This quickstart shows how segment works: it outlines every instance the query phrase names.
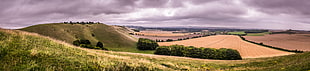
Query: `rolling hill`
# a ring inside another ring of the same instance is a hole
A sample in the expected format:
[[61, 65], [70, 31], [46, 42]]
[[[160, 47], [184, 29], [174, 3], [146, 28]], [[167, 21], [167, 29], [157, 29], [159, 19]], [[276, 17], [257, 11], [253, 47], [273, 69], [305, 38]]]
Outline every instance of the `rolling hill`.
[[68, 43], [72, 43], [74, 40], [83, 39], [89, 39], [93, 46], [94, 45], [99, 41], [103, 42], [104, 46], [110, 50], [115, 51], [137, 52], [140, 53], [152, 53], [152, 51], [140, 51], [136, 49], [136, 43], [137, 39], [128, 35], [128, 32], [131, 32], [125, 28], [115, 26], [111, 26], [103, 24], [70, 24], [58, 23], [54, 23], [52, 24], [46, 24], [36, 25], [20, 29], [20, 30], [37, 33], [39, 34], [53, 38], [64, 41]]
[[293, 71], [310, 70], [310, 53], [308, 52], [297, 54], [285, 56], [268, 58], [250, 59], [240, 60], [214, 60], [200, 59], [181, 57], [145, 54], [122, 52], [117, 52], [100, 50], [96, 50], [77, 47], [59, 40], [57, 40], [34, 33], [30, 33], [16, 30], [4, 30], [0, 29], [0, 70], [3, 71], [36, 70], [66, 70], [96, 70], [119, 71], [169, 71], [182, 70], [201, 71], [212, 70], [210, 71], [219, 70], [253, 70], [264, 71], [268, 70], [279, 71]]

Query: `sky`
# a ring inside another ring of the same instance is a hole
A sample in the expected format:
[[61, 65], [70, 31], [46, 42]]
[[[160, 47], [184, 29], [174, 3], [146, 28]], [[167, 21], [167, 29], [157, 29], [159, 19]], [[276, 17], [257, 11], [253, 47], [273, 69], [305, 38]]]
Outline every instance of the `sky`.
[[283, 29], [306, 30], [310, 30], [310, 0], [0, 0], [0, 28], [15, 29], [22, 28], [33, 25], [49, 23], [55, 23], [67, 21], [89, 21], [100, 22], [111, 25], [127, 25], [151, 27], [226, 27], [230, 28], [253, 29]]

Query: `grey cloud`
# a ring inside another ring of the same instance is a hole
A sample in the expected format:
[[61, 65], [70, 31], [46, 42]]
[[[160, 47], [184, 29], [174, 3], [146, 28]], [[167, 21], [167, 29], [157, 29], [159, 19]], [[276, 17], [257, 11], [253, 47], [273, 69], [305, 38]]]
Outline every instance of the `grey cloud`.
[[[301, 23], [298, 25], [304, 26], [309, 25], [310, 21], [308, 21], [310, 18], [310, 10], [306, 7], [310, 7], [310, 3], [306, 0], [242, 0], [240, 1], [246, 5], [240, 5], [233, 2], [238, 0], [1, 0], [0, 5], [0, 27], [14, 28], [15, 27], [24, 27], [37, 24], [41, 24], [51, 22], [74, 21], [95, 21], [106, 22], [109, 24], [123, 24], [146, 25], [150, 25], [155, 26], [159, 25], [172, 26], [180, 26], [203, 25], [207, 27], [210, 26], [243, 27], [247, 27], [251, 26], [255, 28], [258, 26], [263, 28], [265, 27], [274, 26], [271, 28], [275, 28], [277, 26], [286, 26], [281, 28], [291, 28], [288, 26], [292, 23]], [[248, 10], [252, 8], [264, 14], [269, 14], [266, 16], [259, 17], [255, 16], [249, 18], [241, 17], [243, 15], [247, 15], [249, 11]], [[140, 14], [140, 9], [148, 16], [143, 15], [139, 17], [127, 15], [133, 13]], [[143, 11], [145, 9], [154, 9], [161, 10], [158, 12], [153, 12]], [[171, 10], [174, 15], [168, 16], [161, 12], [171, 11]], [[285, 14], [289, 16], [280, 16], [281, 14]], [[306, 28], [304, 27], [297, 27], [300, 28]]]
[[249, 6], [253, 6], [258, 8], [260, 11], [272, 14], [294, 14], [302, 16], [305, 15], [310, 16], [310, 11], [309, 6], [310, 8], [310, 4], [309, 0], [245, 0], [243, 1], [249, 5]]

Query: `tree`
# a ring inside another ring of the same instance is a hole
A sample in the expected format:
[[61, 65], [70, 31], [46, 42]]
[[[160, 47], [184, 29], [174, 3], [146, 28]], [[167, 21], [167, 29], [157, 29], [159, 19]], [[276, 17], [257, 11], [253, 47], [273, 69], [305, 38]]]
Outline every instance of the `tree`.
[[96, 47], [104, 48], [102, 47], [104, 47], [102, 42], [98, 41], [100, 42], [97, 42]]
[[152, 40], [143, 38], [139, 38], [137, 45], [137, 49], [142, 50], [154, 50], [159, 46], [158, 43]]
[[73, 40], [73, 45], [78, 46], [80, 46], [80, 40], [75, 40], [74, 42]]
[[80, 44], [91, 44], [91, 42], [90, 41], [85, 39], [81, 39], [80, 42]]

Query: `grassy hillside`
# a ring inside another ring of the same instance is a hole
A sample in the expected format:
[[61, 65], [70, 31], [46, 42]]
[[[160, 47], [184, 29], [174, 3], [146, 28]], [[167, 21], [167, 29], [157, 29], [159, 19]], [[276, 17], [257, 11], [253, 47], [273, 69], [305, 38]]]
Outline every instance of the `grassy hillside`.
[[104, 43], [104, 47], [108, 48], [109, 50], [118, 51], [134, 52], [147, 53], [152, 53], [152, 51], [140, 51], [136, 49], [136, 40], [131, 37], [128, 37], [128, 33], [122, 33], [117, 31], [121, 29], [123, 30], [125, 29], [119, 28], [118, 30], [110, 26], [103, 24], [83, 24], [85, 25], [79, 24], [68, 24], [57, 23], [53, 24], [44, 24], [32, 26], [25, 28], [19, 30], [37, 33], [42, 35], [49, 36], [49, 37], [64, 41], [68, 43], [72, 43], [74, 40], [81, 39], [87, 39], [91, 41], [92, 45], [96, 45], [97, 42], [100, 41]]
[[75, 47], [66, 43], [49, 38], [41, 36], [36, 34], [23, 32], [12, 30], [0, 30], [0, 71], [4, 71], [35, 70], [84, 70], [97, 70], [120, 71], [163, 71], [186, 70], [198, 71], [215, 70], [259, 70], [263, 71], [268, 70], [273, 70], [278, 71], [280, 70], [293, 71], [310, 70], [310, 52], [299, 54], [279, 57], [255, 59], [235, 60], [230, 61], [226, 60], [209, 60], [199, 59], [180, 57], [168, 56], [164, 56], [145, 54], [132, 53], [122, 52], [116, 52], [97, 50], [87, 49], [83, 48]]

